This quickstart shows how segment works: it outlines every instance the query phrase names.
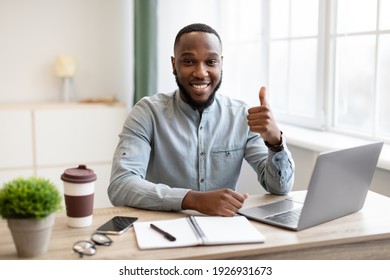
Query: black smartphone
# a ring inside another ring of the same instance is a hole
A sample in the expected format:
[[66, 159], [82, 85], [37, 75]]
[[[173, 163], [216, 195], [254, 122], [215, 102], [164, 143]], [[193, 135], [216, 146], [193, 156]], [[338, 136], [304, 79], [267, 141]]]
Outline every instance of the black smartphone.
[[115, 216], [104, 224], [98, 228], [96, 232], [101, 233], [108, 234], [112, 234], [119, 235], [127, 231], [138, 218], [136, 217], [119, 216]]

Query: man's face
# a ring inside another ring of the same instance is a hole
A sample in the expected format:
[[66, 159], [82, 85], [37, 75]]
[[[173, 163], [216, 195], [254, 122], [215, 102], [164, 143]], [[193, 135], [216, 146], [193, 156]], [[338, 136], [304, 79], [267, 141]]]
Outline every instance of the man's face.
[[174, 53], [175, 57], [171, 58], [173, 70], [176, 77], [176, 81], [179, 87], [181, 98], [195, 109], [201, 111], [212, 103], [216, 92], [221, 84], [222, 78], [222, 66], [221, 45], [218, 39], [214, 34], [202, 32], [192, 32], [183, 34], [175, 48]]

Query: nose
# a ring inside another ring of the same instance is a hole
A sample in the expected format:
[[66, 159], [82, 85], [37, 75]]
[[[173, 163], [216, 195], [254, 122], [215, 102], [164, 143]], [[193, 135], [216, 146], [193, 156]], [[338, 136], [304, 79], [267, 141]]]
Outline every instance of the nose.
[[193, 76], [197, 78], [203, 78], [207, 76], [208, 76], [207, 66], [203, 63], [198, 63], [194, 71], [193, 72]]

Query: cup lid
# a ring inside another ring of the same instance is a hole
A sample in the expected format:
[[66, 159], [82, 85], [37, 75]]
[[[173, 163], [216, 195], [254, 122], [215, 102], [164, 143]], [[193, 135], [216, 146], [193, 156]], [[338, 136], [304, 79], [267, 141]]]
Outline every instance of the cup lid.
[[97, 177], [93, 170], [86, 167], [86, 165], [80, 165], [76, 168], [72, 168], [66, 169], [62, 175], [61, 174], [61, 179], [66, 182], [73, 183], [87, 183], [95, 181]]

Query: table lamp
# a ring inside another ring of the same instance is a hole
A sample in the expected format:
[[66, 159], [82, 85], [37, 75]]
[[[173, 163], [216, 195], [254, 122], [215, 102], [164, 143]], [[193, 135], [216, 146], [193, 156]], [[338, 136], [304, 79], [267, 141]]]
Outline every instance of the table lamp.
[[62, 95], [63, 101], [68, 102], [70, 101], [70, 91], [71, 85], [73, 82], [73, 78], [75, 74], [76, 68], [76, 59], [74, 56], [68, 55], [62, 55], [56, 57], [56, 61], [55, 65], [56, 75], [61, 78], [62, 78]]

